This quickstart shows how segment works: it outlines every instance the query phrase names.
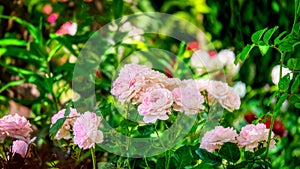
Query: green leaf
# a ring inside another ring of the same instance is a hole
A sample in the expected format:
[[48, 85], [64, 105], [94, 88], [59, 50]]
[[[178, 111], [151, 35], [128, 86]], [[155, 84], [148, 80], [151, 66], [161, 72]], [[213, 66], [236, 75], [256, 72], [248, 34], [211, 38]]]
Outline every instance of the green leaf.
[[42, 34], [41, 32], [37, 27], [26, 21], [16, 17], [8, 16], [0, 15], [0, 18], [9, 19], [11, 19], [19, 23], [20, 24], [26, 25], [27, 29], [34, 39], [34, 41], [38, 43], [42, 42]]
[[70, 113], [70, 106], [72, 105], [68, 104], [66, 110], [64, 114], [64, 117], [68, 117]]
[[49, 53], [47, 60], [48, 63], [52, 58], [52, 57], [58, 52], [59, 48], [60, 50], [63, 45], [60, 43], [52, 49], [51, 50]]
[[263, 147], [254, 152], [255, 156], [258, 156], [262, 154], [266, 151], [266, 147]]
[[276, 45], [280, 44], [282, 42], [281, 37], [282, 37], [288, 32], [286, 31], [285, 31], [281, 33], [275, 38], [274, 43]]
[[279, 50], [283, 52], [292, 52], [294, 51], [294, 47], [299, 44], [300, 44], [300, 41], [296, 39], [288, 38], [284, 38], [286, 39], [282, 40], [282, 44], [281, 42], [280, 45], [278, 47]]
[[3, 86], [0, 90], [0, 93], [4, 91], [5, 90], [10, 87], [19, 85], [24, 83], [26, 81], [24, 80], [19, 80], [15, 81], [12, 81]]
[[245, 151], [244, 156], [245, 154], [245, 158], [248, 160], [250, 160], [254, 157], [254, 153], [249, 151]]
[[287, 91], [289, 87], [290, 81], [291, 81], [290, 78], [290, 74], [289, 73], [287, 74], [279, 80], [278, 86], [280, 90], [285, 91]]
[[155, 169], [161, 169], [165, 168], [165, 158], [159, 158], [156, 163]]
[[116, 19], [120, 18], [123, 14], [123, 8], [124, 4], [123, 0], [113, 0], [113, 10], [114, 18]]
[[294, 104], [299, 101], [300, 101], [300, 94], [292, 94], [289, 98], [289, 102], [290, 104]]
[[292, 93], [296, 92], [300, 85], [300, 75], [298, 74], [295, 78], [295, 79], [291, 87], [291, 91]]
[[13, 45], [14, 46], [27, 46], [28, 44], [29, 43], [23, 40], [13, 39], [0, 39], [0, 45], [3, 46]]
[[272, 35], [277, 31], [279, 27], [277, 26], [273, 27], [275, 28], [270, 29], [265, 33], [263, 37], [263, 41], [267, 44], [269, 44], [269, 41]]
[[226, 142], [228, 143], [223, 144], [223, 145], [219, 151], [219, 155], [223, 158], [229, 161], [234, 163], [238, 161], [240, 158], [240, 151], [236, 143]]
[[287, 66], [290, 70], [300, 70], [300, 58], [290, 58], [288, 61]]
[[248, 56], [250, 52], [253, 48], [255, 45], [254, 44], [250, 45], [249, 44], [245, 46], [242, 51], [237, 57], [235, 60], [235, 64], [237, 64], [240, 59], [243, 63], [247, 57]]
[[138, 130], [139, 134], [142, 136], [148, 136], [154, 132], [155, 130], [155, 126], [153, 124], [149, 125], [139, 126], [137, 130]]
[[53, 138], [61, 127], [62, 127], [63, 124], [66, 119], [65, 117], [63, 118], [61, 118], [56, 121], [57, 122], [53, 124], [50, 129], [49, 133], [51, 138]]
[[263, 35], [265, 31], [267, 31], [268, 28], [264, 28], [264, 29], [259, 30], [254, 33], [253, 34], [251, 37], [252, 42], [254, 43], [258, 43], [261, 38]]
[[247, 161], [243, 161], [241, 162], [236, 165], [235, 164], [235, 168], [243, 168], [244, 169], [248, 163]]
[[295, 107], [299, 109], [300, 109], [300, 102], [299, 102], [295, 104]]
[[222, 159], [218, 156], [205, 150], [206, 149], [198, 148], [200, 149], [196, 150], [196, 154], [199, 156], [202, 161], [209, 163], [213, 165], [219, 165], [217, 166], [221, 165], [222, 161]]
[[260, 52], [262, 55], [262, 56], [266, 55], [266, 54], [268, 51], [270, 46], [268, 45], [262, 45], [264, 46], [259, 45], [258, 47], [259, 47]]
[[172, 160], [176, 166], [176, 168], [184, 168], [186, 166], [191, 164], [193, 159], [192, 153], [191, 152], [191, 148], [187, 146], [183, 146], [176, 150], [176, 153], [175, 151], [174, 155], [172, 159], [174, 160]]
[[276, 104], [274, 112], [275, 112], [274, 115], [276, 116], [280, 110], [284, 101], [287, 99], [288, 95], [289, 94], [285, 93], [281, 95], [277, 103]]

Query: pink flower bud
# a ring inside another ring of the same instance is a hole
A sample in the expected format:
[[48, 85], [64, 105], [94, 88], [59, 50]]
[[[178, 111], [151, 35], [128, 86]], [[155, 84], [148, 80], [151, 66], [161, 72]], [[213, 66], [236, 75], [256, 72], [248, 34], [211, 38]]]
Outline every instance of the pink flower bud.
[[47, 21], [47, 22], [52, 23], [56, 21], [59, 15], [58, 13], [52, 13], [52, 14], [48, 16]]
[[42, 9], [42, 13], [49, 15], [52, 13], [53, 9], [51, 5], [50, 4], [46, 4]]

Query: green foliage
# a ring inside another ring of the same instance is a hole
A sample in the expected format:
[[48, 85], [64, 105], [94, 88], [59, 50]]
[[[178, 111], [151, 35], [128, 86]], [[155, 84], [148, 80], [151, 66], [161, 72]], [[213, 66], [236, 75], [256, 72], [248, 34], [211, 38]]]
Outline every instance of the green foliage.
[[231, 162], [236, 163], [240, 158], [240, 151], [237, 145], [237, 144], [229, 142], [227, 143], [225, 143], [219, 151], [218, 153], [219, 153], [221, 157]]
[[217, 165], [215, 166], [221, 165], [222, 161], [222, 159], [218, 156], [205, 150], [206, 149], [199, 148], [196, 152], [196, 153], [200, 158], [202, 160], [205, 162], [209, 163], [213, 165]]

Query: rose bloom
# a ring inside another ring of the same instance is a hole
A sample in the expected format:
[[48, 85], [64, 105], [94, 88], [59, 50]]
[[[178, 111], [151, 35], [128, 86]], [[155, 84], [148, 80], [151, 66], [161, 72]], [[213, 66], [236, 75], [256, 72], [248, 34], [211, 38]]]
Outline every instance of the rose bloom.
[[98, 130], [99, 125], [100, 127], [101, 117], [98, 117], [95, 113], [91, 112], [86, 112], [79, 117], [76, 120], [73, 127], [74, 133], [74, 143], [78, 145], [80, 147], [78, 148], [87, 149], [94, 147], [95, 147], [95, 143], [102, 143], [103, 141], [103, 135], [102, 131]]
[[[265, 124], [262, 124], [260, 123], [256, 125], [253, 124], [249, 124], [243, 127], [237, 139], [238, 141], [238, 145], [240, 148], [245, 147], [245, 150], [253, 152], [255, 148], [258, 148], [260, 142], [261, 143], [265, 146], [268, 139], [268, 137], [269, 129], [267, 129]], [[275, 146], [275, 142], [273, 139], [274, 135], [273, 131], [271, 137], [272, 139], [270, 143], [270, 148], [274, 148]]]
[[160, 88], [164, 87], [165, 82], [167, 78], [165, 75], [159, 72], [152, 70], [149, 68], [145, 66], [132, 63], [133, 64], [128, 64], [123, 67], [120, 71], [118, 78], [113, 82], [113, 86], [111, 90], [112, 95], [119, 99], [120, 102], [123, 103], [132, 101], [133, 104], [141, 103], [145, 94], [149, 88]]
[[201, 95], [199, 90], [197, 89], [195, 81], [191, 80], [186, 80], [182, 81], [179, 87], [174, 89], [172, 92], [172, 93], [174, 97], [175, 104], [173, 106], [174, 110], [180, 111], [184, 111], [187, 114], [195, 114], [199, 112], [204, 109], [203, 102], [204, 104], [204, 97]]
[[19, 154], [24, 158], [25, 158], [28, 148], [28, 143], [22, 140], [15, 140], [17, 141], [13, 141], [12, 152], [13, 154], [17, 153]]
[[227, 96], [226, 94], [225, 98], [219, 100], [219, 102], [222, 106], [224, 108], [231, 112], [240, 108], [241, 102], [240, 97], [236, 94], [232, 88], [229, 88], [228, 91]]
[[58, 18], [59, 14], [57, 13], [53, 13], [47, 17], [47, 22], [51, 23], [55, 22]]
[[223, 68], [223, 64], [221, 63], [217, 57], [211, 56], [210, 56], [208, 52], [204, 50], [196, 50], [191, 57], [190, 62], [191, 67], [196, 69], [196, 70], [198, 74], [202, 74], [207, 72], [211, 72], [222, 69]]
[[236, 139], [238, 136], [237, 132], [233, 128], [227, 127], [229, 128], [225, 128], [222, 126], [216, 126], [213, 130], [206, 132], [203, 137], [200, 146], [200, 148], [206, 149], [209, 152], [213, 152], [216, 150], [221, 148], [224, 143], [229, 142], [235, 143], [237, 142]]
[[235, 55], [233, 51], [225, 49], [226, 50], [221, 50], [217, 55], [218, 60], [222, 63], [223, 67], [225, 67], [226, 71], [226, 75], [227, 74], [231, 76], [235, 76], [238, 72], [240, 68], [240, 65], [239, 64], [235, 65], [234, 63], [235, 59]]
[[167, 115], [171, 113], [170, 110], [171, 105], [172, 107], [173, 102], [173, 98], [172, 94], [169, 90], [162, 88], [158, 88], [160, 89], [155, 89], [151, 90], [145, 94], [145, 96], [142, 102], [143, 103], [138, 106], [138, 112], [145, 117], [143, 119], [145, 123], [155, 123], [157, 119], [163, 120], [167, 120], [169, 117]]
[[207, 92], [210, 94], [215, 98], [219, 100], [221, 99], [225, 99], [228, 94], [230, 86], [229, 88], [228, 84], [220, 81], [210, 80], [208, 85]]
[[30, 132], [32, 132], [31, 125], [28, 120], [24, 117], [17, 114], [13, 115], [7, 115], [1, 118], [0, 121], [0, 134], [2, 139], [6, 137], [6, 136], [18, 139], [25, 140], [29, 140], [30, 138]]
[[51, 5], [50, 4], [46, 4], [42, 9], [42, 13], [49, 15], [52, 13], [53, 9]]
[[74, 35], [76, 34], [77, 30], [77, 23], [73, 22], [74, 23], [70, 22], [67, 22], [63, 24], [56, 32], [57, 35], [64, 35], [68, 34], [73, 36]]
[[[67, 117], [67, 118], [64, 122], [62, 126], [58, 131], [54, 138], [58, 140], [62, 139], [71, 139], [71, 134], [70, 132], [74, 124], [74, 122], [79, 115], [80, 115], [77, 111], [76, 109], [70, 108], [70, 113]], [[66, 109], [62, 109], [56, 114], [52, 117], [51, 122], [51, 126], [56, 123], [57, 120], [63, 118], [64, 118], [64, 116]]]
[[235, 83], [233, 87], [234, 92], [237, 93], [242, 99], [246, 94], [246, 84], [240, 81], [239, 81]]
[[[276, 85], [277, 85], [280, 79], [280, 65], [276, 65], [275, 68], [274, 66], [271, 72], [272, 82]], [[288, 68], [284, 68], [283, 66], [282, 71], [282, 77], [289, 73], [291, 73], [291, 72]], [[292, 79], [292, 74], [290, 74], [290, 79]]]
[[176, 88], [178, 88], [181, 82], [181, 80], [177, 78], [167, 78], [164, 82], [164, 84], [165, 88], [171, 91]]

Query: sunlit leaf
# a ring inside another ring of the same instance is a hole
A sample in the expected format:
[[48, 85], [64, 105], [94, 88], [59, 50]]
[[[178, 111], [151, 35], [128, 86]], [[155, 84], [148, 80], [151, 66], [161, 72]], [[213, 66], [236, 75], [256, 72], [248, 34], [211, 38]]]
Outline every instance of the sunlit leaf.
[[254, 43], [258, 43], [261, 38], [265, 32], [266, 32], [268, 28], [263, 28], [265, 29], [258, 30], [257, 32], [253, 33], [253, 35], [251, 37], [252, 42]]

